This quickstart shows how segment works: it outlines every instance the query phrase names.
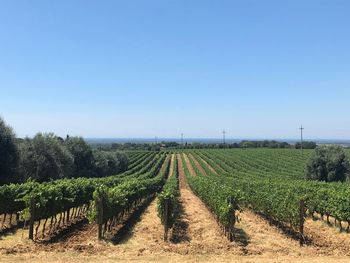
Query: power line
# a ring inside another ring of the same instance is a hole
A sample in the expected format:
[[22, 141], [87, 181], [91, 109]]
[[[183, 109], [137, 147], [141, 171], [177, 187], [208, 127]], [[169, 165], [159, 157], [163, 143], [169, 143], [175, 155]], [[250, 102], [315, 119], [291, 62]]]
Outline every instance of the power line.
[[222, 131], [223, 135], [223, 142], [224, 146], [226, 142], [225, 140], [225, 137], [226, 131], [224, 130]]
[[300, 128], [299, 128], [301, 132], [301, 135], [300, 139], [301, 143], [301, 152], [303, 155], [303, 131], [304, 129], [302, 125], [301, 126]]
[[183, 133], [181, 133], [181, 144], [183, 148]]

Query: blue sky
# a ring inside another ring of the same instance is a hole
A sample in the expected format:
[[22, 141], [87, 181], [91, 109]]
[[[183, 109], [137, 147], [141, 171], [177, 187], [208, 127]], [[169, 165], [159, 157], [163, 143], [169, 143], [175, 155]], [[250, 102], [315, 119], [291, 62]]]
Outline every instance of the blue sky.
[[220, 137], [224, 127], [229, 138], [297, 138], [299, 133], [298, 128], [303, 122], [306, 138], [327, 138], [350, 139], [349, 103], [350, 89], [350, 1], [344, 0], [272, 1], [248, 0], [232, 1], [178, 0], [111, 1], [63, 0], [47, 1], [1, 0], [0, 8], [0, 114], [15, 130], [18, 136], [33, 135], [38, 131], [94, 137], [178, 137], [182, 131], [187, 137]]

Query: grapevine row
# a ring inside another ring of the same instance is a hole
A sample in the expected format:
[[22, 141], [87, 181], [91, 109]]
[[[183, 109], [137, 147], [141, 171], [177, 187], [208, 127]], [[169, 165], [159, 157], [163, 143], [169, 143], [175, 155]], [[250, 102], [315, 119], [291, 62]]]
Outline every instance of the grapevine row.
[[164, 240], [166, 241], [168, 238], [168, 229], [173, 227], [175, 221], [178, 216], [179, 208], [178, 210], [179, 204], [179, 197], [180, 193], [179, 189], [178, 172], [178, 167], [177, 158], [175, 158], [172, 164], [173, 168], [173, 174], [169, 176], [169, 177], [161, 193], [158, 194], [157, 209], [159, 218], [161, 219], [161, 222], [164, 226]]
[[188, 167], [184, 158], [184, 154], [182, 154], [181, 157], [183, 165], [186, 178], [191, 189], [206, 205], [209, 209], [215, 216], [218, 223], [221, 227], [225, 235], [232, 241], [233, 239], [234, 232], [233, 232], [236, 221], [236, 211], [240, 210], [241, 193], [239, 191], [235, 191], [230, 187], [222, 183], [218, 178], [212, 177], [206, 177], [202, 175], [200, 171], [191, 158], [190, 157], [190, 161], [197, 175], [198, 176], [192, 176], [189, 171]]
[[170, 158], [167, 158], [162, 166], [162, 168], [155, 177], [142, 179], [130, 179], [115, 187], [111, 187], [101, 186], [96, 189], [93, 195], [94, 197], [93, 209], [89, 217], [89, 221], [94, 221], [98, 223], [99, 227], [98, 236], [101, 240], [107, 231], [111, 231], [116, 224], [123, 218], [125, 214], [129, 214], [133, 209], [152, 197], [161, 190], [169, 171]]
[[[334, 217], [339, 222], [340, 226], [342, 221], [348, 223], [349, 229], [350, 217], [350, 189], [348, 183], [327, 183], [285, 178], [277, 176], [274, 179], [272, 176], [266, 177], [260, 177], [253, 173], [245, 173], [245, 177], [241, 173], [237, 173], [237, 163], [232, 160], [229, 156], [234, 154], [230, 150], [225, 153], [218, 153], [218, 151], [202, 151], [199, 156], [207, 162], [213, 164], [212, 166], [220, 174], [226, 176], [223, 183], [229, 184], [240, 190], [244, 193], [244, 202], [246, 206], [250, 207], [257, 212], [261, 213], [277, 221], [282, 224], [289, 225], [295, 229], [299, 229], [303, 220], [300, 216], [300, 200], [304, 200], [306, 209], [309, 214], [319, 213], [322, 217], [327, 215], [327, 221], [329, 216]], [[278, 163], [281, 158], [274, 158], [270, 155], [270, 162]], [[218, 167], [226, 172], [219, 171]], [[198, 150], [194, 155], [199, 154]], [[294, 158], [299, 160], [301, 158]]]

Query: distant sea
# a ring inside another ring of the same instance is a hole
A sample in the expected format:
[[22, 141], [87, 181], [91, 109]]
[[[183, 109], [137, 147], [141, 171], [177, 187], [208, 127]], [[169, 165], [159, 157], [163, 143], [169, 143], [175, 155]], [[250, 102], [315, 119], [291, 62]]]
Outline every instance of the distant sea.
[[[123, 143], [142, 143], [169, 142], [174, 142], [181, 143], [181, 138], [123, 138], [85, 138], [86, 141], [91, 144], [100, 144]], [[350, 140], [330, 139], [304, 139], [307, 141], [314, 141], [318, 144], [337, 144], [346, 146], [350, 146]], [[184, 138], [184, 143], [192, 143], [196, 142], [201, 143], [222, 143], [222, 139], [214, 138]], [[266, 140], [264, 139], [233, 139], [227, 138], [225, 143], [237, 143], [243, 140], [248, 140], [252, 141], [254, 140], [259, 141]], [[265, 139], [267, 140], [273, 140], [281, 142], [287, 142], [291, 144], [295, 144], [295, 143], [300, 141], [299, 139]]]

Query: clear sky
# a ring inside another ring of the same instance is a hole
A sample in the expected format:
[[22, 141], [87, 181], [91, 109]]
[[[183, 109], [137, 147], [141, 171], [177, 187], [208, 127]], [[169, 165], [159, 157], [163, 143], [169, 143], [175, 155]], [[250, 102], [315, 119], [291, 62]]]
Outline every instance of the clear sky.
[[298, 138], [300, 124], [304, 124], [306, 138], [327, 138], [350, 139], [350, 0], [275, 0], [230, 0], [226, 1], [184, 0], [103, 1], [71, 0], [0, 0], [0, 114], [15, 130], [18, 136], [33, 135], [37, 132], [54, 132], [62, 136], [68, 134], [92, 137], [179, 137], [182, 131], [187, 137], [220, 137], [222, 129], [226, 129], [228, 138]]

